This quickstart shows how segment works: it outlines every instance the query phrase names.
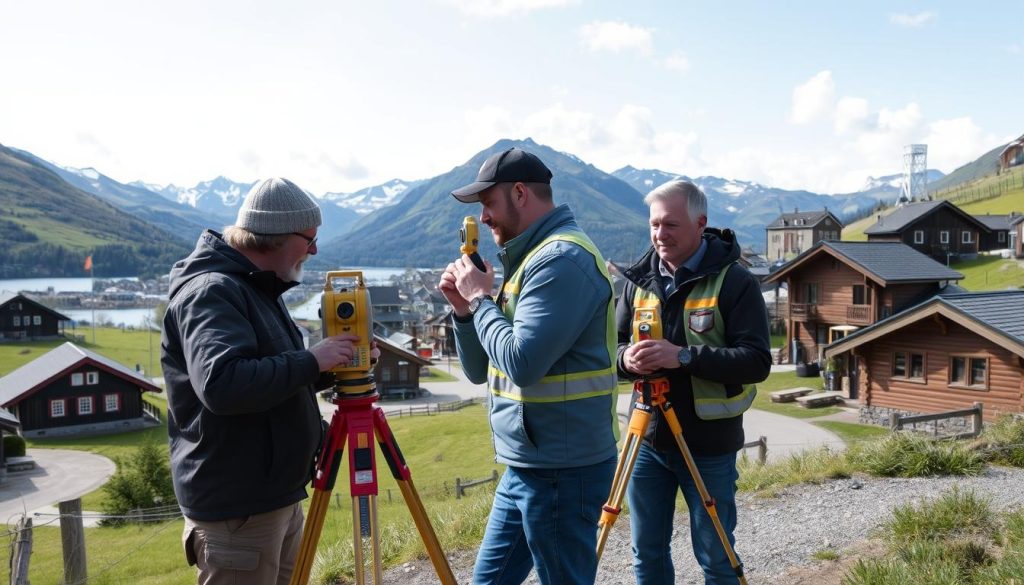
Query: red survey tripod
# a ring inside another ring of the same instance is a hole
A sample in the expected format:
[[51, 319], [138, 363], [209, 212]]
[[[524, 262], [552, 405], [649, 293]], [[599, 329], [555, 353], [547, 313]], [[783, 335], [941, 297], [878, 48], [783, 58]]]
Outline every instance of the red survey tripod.
[[354, 395], [335, 391], [330, 400], [336, 407], [316, 467], [313, 484], [314, 492], [290, 585], [303, 585], [307, 583], [346, 441], [349, 447], [348, 453], [353, 515], [353, 542], [355, 557], [355, 582], [359, 585], [365, 584], [364, 549], [368, 544], [372, 554], [372, 584], [382, 584], [382, 573], [376, 503], [378, 489], [373, 440], [375, 435], [393, 476], [397, 482], [441, 583], [445, 585], [456, 585], [455, 579], [413, 484], [410, 471], [389, 427], [382, 409], [375, 404], [379, 397], [374, 387], [367, 394]]
[[[597, 558], [601, 558], [608, 535], [621, 510], [622, 501], [640, 449], [645, 432], [655, 409], [659, 410], [667, 422], [701, 498], [705, 509], [711, 519], [740, 585], [747, 585], [743, 570], [718, 516], [715, 499], [708, 492], [695, 462], [682, 434], [682, 428], [668, 398], [669, 386], [668, 378], [663, 377], [645, 378], [635, 380], [633, 390], [639, 395], [630, 418], [612, 483], [609, 498], [604, 506], [599, 523], [599, 534], [597, 546]], [[660, 316], [650, 308], [636, 309], [634, 317], [634, 339], [639, 340], [661, 338]]]

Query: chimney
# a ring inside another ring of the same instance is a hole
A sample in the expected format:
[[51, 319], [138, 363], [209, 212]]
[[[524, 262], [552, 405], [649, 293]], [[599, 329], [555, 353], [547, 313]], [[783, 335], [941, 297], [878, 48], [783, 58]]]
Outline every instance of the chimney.
[[883, 215], [879, 214], [877, 216], [877, 223], [880, 225], [882, 225], [882, 216]]

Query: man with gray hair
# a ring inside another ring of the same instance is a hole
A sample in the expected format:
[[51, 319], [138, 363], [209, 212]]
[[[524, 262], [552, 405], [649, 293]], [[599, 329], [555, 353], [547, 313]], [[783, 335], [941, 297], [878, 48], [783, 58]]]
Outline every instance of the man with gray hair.
[[307, 349], [280, 295], [298, 283], [304, 262], [317, 252], [317, 230], [321, 222], [320, 210], [314, 199], [288, 179], [274, 178], [255, 183], [240, 207], [235, 225], [226, 228], [223, 235], [211, 230], [204, 231], [191, 255], [175, 264], [170, 273], [169, 301], [163, 323], [161, 362], [167, 389], [171, 471], [175, 493], [185, 519], [183, 541], [187, 562], [198, 567], [198, 583], [205, 585], [234, 584], [283, 585], [289, 582], [301, 538], [303, 519], [301, 507], [324, 431], [314, 389], [322, 372], [350, 363], [358, 336], [344, 335], [327, 338]]
[[[770, 345], [766, 310], [757, 279], [739, 264], [740, 247], [731, 231], [707, 228], [707, 203], [703, 192], [690, 181], [674, 180], [658, 187], [647, 195], [652, 247], [638, 263], [623, 272], [627, 281], [616, 310], [619, 376], [632, 380], [646, 375], [668, 378], [670, 401], [709, 494], [715, 499], [718, 514], [731, 545], [737, 520], [735, 500], [736, 456], [744, 443], [742, 416], [756, 394], [755, 383], [765, 380], [770, 370]], [[675, 582], [670, 548], [676, 492], [681, 489], [689, 510], [691, 543], [708, 585], [736, 584], [738, 579], [663, 414], [656, 408], [640, 449], [627, 489], [634, 554], [634, 569], [639, 585], [667, 585]], [[632, 340], [634, 306], [660, 309], [664, 339]]]

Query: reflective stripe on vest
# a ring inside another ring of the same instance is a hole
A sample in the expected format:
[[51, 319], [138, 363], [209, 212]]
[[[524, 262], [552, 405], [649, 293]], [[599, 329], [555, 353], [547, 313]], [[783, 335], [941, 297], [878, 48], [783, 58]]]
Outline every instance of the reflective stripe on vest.
[[[537, 383], [524, 388], [517, 386], [508, 376], [493, 365], [488, 366], [488, 383], [490, 392], [494, 395], [522, 402], [564, 402], [602, 396], [610, 396], [615, 393], [617, 380], [614, 357], [616, 352], [617, 334], [615, 329], [613, 301], [609, 299], [606, 313], [605, 340], [609, 367], [598, 370], [576, 372], [546, 376]], [[517, 270], [503, 283], [501, 297], [503, 314], [512, 322], [525, 267], [535, 254], [548, 244], [558, 241], [565, 241], [581, 247], [594, 257], [595, 263], [603, 277], [608, 281], [610, 295], [612, 290], [611, 280], [602, 258], [595, 245], [583, 233], [558, 233], [547, 237], [525, 255]], [[615, 400], [610, 400], [615, 437], [618, 437], [618, 429], [615, 423]]]
[[[705, 345], [711, 347], [726, 347], [725, 327], [718, 303], [719, 294], [726, 275], [732, 262], [712, 278], [706, 277], [700, 279], [684, 301], [682, 323], [688, 345]], [[711, 420], [735, 417], [749, 409], [756, 394], [756, 385], [743, 385], [741, 393], [729, 398], [723, 384], [690, 375], [695, 409], [698, 417], [704, 420]], [[637, 287], [633, 299], [634, 307], [660, 307], [660, 300], [653, 293]]]

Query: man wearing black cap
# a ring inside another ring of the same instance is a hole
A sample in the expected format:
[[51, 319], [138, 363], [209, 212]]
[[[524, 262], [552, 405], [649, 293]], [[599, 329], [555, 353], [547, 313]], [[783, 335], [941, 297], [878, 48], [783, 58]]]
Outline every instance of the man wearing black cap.
[[304, 261], [317, 253], [317, 230], [322, 217], [317, 202], [291, 181], [275, 177], [257, 183], [246, 196], [234, 225], [225, 229], [223, 235], [210, 229], [203, 233], [191, 255], [175, 264], [171, 271], [169, 300], [163, 323], [161, 361], [167, 388], [171, 470], [175, 494], [185, 518], [183, 541], [187, 563], [196, 565], [199, 584], [283, 585], [289, 582], [301, 539], [303, 520], [300, 501], [306, 497], [305, 485], [310, 481], [314, 455], [322, 438], [322, 420], [313, 390], [321, 372], [351, 363], [356, 335], [329, 336], [307, 350], [280, 295], [298, 283]]
[[490, 421], [497, 461], [508, 466], [499, 484], [474, 571], [474, 584], [522, 584], [533, 567], [544, 585], [592, 584], [596, 575], [596, 525], [615, 470], [617, 431], [615, 417], [615, 336], [612, 286], [601, 254], [577, 224], [569, 207], [552, 203], [551, 171], [534, 155], [513, 147], [488, 158], [478, 172], [477, 181], [452, 193], [460, 202], [481, 204], [480, 222], [489, 227], [498, 246], [505, 279], [497, 301], [490, 296], [495, 278], [491, 263], [481, 272], [465, 254], [448, 266], [438, 286], [453, 308], [456, 345], [466, 376], [475, 383], [488, 382]]

